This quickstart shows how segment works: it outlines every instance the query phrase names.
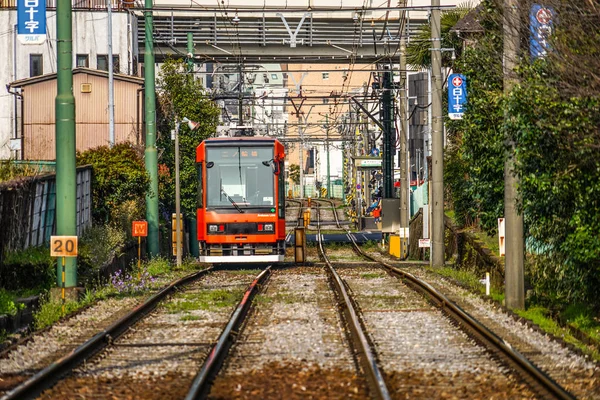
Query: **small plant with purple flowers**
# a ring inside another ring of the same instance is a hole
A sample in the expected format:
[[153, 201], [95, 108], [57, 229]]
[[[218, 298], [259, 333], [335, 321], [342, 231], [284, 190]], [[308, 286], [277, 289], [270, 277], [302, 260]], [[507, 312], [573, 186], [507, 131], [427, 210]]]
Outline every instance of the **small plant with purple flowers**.
[[118, 293], [129, 294], [138, 293], [150, 289], [155, 281], [155, 278], [151, 276], [145, 268], [143, 268], [139, 275], [135, 272], [131, 273], [127, 273], [122, 271], [118, 271], [111, 275], [110, 280], [111, 283]]

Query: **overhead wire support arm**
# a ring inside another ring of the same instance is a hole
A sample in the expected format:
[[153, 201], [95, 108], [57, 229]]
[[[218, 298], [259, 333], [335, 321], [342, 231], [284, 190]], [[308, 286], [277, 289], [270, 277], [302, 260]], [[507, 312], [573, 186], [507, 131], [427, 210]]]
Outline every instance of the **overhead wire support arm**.
[[[294, 33], [293, 34], [283, 14], [279, 13], [276, 14], [276, 16], [280, 17], [284, 24], [290, 36], [290, 42], [289, 40], [290, 47], [295, 48], [297, 43], [296, 38], [307, 16], [311, 16], [311, 13], [307, 12], [303, 16], [296, 28]], [[284, 42], [285, 44], [285, 40], [284, 38]]]
[[385, 131], [386, 130], [382, 123], [370, 112], [354, 97], [350, 97], [366, 115], [383, 131]]

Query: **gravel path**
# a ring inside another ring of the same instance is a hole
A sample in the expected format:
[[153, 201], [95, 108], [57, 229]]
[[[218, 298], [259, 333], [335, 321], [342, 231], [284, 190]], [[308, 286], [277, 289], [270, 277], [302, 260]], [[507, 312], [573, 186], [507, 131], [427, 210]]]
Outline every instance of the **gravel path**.
[[365, 383], [360, 379], [340, 321], [333, 292], [329, 287], [323, 268], [295, 268], [275, 271], [263, 294], [256, 299], [256, 308], [238, 340], [232, 349], [232, 354], [214, 385], [210, 397], [216, 399], [275, 398], [279, 399], [310, 398], [346, 399], [366, 398]]
[[516, 320], [511, 316], [505, 313], [497, 306], [435, 274], [418, 267], [410, 267], [405, 269], [414, 275], [427, 281], [457, 304], [492, 330], [547, 373], [563, 387], [580, 399], [600, 399], [600, 366], [586, 358], [570, 350], [547, 335], [543, 334]]
[[99, 355], [76, 370], [74, 374], [43, 394], [42, 399], [57, 399], [72, 396], [103, 398], [151, 399], [176, 398], [184, 397], [203, 360], [225, 326], [233, 309], [238, 303], [247, 287], [260, 271], [217, 271], [184, 288], [160, 306], [150, 315], [137, 324]]
[[496, 398], [508, 399], [515, 398], [534, 398], [533, 394], [508, 370], [492, 359], [485, 348], [481, 347], [460, 330], [440, 311], [428, 303], [423, 297], [406, 286], [396, 278], [389, 275], [379, 268], [337, 268], [338, 272], [348, 285], [359, 307], [388, 383], [388, 387], [393, 398], [404, 399], [431, 399], [450, 398], [473, 399], [488, 398], [491, 389]]

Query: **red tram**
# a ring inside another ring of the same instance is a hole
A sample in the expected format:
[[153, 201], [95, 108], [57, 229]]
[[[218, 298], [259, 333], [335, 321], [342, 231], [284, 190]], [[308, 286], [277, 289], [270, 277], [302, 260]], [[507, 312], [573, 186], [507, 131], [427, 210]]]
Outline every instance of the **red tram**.
[[283, 261], [285, 253], [285, 198], [284, 147], [277, 139], [258, 137], [219, 137], [204, 140], [196, 149], [199, 185], [197, 217], [197, 228], [201, 262], [218, 263], [275, 262]]

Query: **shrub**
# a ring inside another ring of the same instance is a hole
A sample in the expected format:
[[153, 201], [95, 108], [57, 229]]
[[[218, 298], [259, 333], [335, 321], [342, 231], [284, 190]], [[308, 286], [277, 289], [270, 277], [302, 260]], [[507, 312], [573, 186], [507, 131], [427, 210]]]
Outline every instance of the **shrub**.
[[93, 169], [92, 198], [94, 206], [92, 215], [95, 222], [102, 224], [110, 221], [113, 213], [127, 202], [134, 202], [139, 210], [145, 210], [145, 194], [149, 188], [149, 180], [141, 154], [135, 149], [131, 143], [122, 143], [111, 147], [103, 146], [77, 154], [77, 165], [91, 164]]
[[49, 246], [41, 246], [39, 247], [31, 247], [23, 250], [8, 252], [5, 254], [2, 265], [0, 268], [0, 281], [3, 288], [9, 290], [38, 289], [45, 289], [51, 287], [55, 279], [55, 264], [54, 259], [50, 257]]
[[78, 268], [78, 274], [80, 282], [86, 283], [98, 276], [100, 269], [111, 262], [116, 257], [120, 256], [123, 248], [126, 242], [127, 233], [118, 227], [109, 225], [93, 227], [87, 230], [81, 238], [79, 247]]

